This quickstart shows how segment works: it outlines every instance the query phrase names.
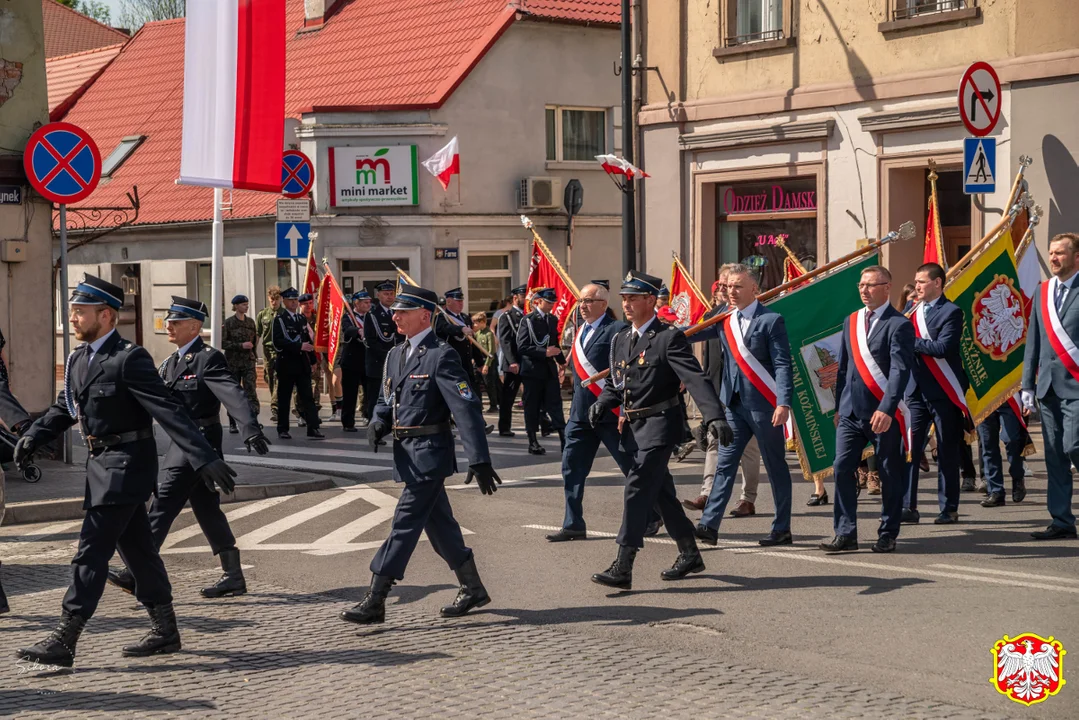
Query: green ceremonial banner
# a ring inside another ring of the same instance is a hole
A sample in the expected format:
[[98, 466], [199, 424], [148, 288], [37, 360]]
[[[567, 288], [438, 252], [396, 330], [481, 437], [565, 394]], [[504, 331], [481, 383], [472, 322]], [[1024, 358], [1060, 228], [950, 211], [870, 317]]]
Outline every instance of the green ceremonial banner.
[[970, 385], [965, 398], [976, 426], [1018, 390], [1021, 380], [1027, 325], [1023, 310], [1024, 302], [1020, 289], [1012, 239], [1010, 229], [996, 239], [945, 288], [945, 295], [964, 311], [964, 324], [961, 342], [962, 359]]
[[865, 268], [879, 264], [878, 255], [874, 253], [837, 271], [832, 272], [789, 294], [768, 303], [768, 307], [783, 315], [791, 346], [793, 392], [792, 415], [796, 429], [796, 448], [806, 480], [824, 478], [832, 473], [836, 440], [833, 419], [838, 403], [835, 393], [843, 320], [862, 306], [857, 287], [861, 273]]

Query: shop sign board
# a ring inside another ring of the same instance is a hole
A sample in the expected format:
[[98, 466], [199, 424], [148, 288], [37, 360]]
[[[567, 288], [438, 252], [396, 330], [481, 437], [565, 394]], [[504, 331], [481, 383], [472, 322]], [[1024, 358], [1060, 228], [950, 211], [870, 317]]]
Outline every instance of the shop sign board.
[[791, 190], [774, 183], [770, 188], [763, 188], [752, 193], [740, 193], [733, 187], [726, 188], [722, 196], [722, 210], [725, 215], [811, 211], [816, 211], [816, 190]]
[[330, 179], [330, 199], [332, 207], [359, 207], [418, 205], [418, 179], [417, 146], [413, 145], [397, 146], [349, 147], [331, 147], [328, 151], [328, 167]]

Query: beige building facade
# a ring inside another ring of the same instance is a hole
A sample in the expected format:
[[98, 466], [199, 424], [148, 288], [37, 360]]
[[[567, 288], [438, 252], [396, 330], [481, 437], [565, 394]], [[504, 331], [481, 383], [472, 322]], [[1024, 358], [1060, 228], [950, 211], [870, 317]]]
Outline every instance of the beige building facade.
[[[1079, 228], [1079, 214], [1071, 201], [1079, 190], [1079, 126], [1074, 119], [1079, 100], [1079, 5], [1060, 0], [643, 0], [639, 39], [642, 64], [649, 68], [641, 85], [639, 132], [642, 165], [652, 176], [642, 191], [642, 266], [664, 275], [672, 251], [680, 252], [704, 286], [713, 281], [718, 263], [744, 260], [761, 265], [766, 289], [782, 281], [781, 237], [808, 268], [854, 251], [860, 239], [880, 237], [906, 220], [913, 221], [924, 237], [930, 165], [936, 166], [946, 256], [953, 263], [999, 218], [1023, 154], [1034, 158], [1027, 174], [1031, 192], [1047, 216], [1036, 237]], [[969, 135], [960, 118], [956, 95], [964, 69], [978, 60], [992, 64], [1002, 83], [1000, 118], [990, 136], [997, 139], [996, 192], [977, 197], [963, 194], [963, 139]], [[897, 291], [922, 261], [922, 242], [887, 249], [884, 260], [897, 276]]]

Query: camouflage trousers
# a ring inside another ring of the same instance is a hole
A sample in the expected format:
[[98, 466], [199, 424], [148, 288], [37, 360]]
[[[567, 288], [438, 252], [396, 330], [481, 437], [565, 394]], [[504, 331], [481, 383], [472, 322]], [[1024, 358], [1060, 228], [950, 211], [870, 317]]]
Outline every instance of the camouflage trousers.
[[231, 373], [243, 390], [247, 398], [253, 414], [257, 420], [260, 407], [256, 386], [256, 367], [252, 365], [248, 367], [230, 367]]

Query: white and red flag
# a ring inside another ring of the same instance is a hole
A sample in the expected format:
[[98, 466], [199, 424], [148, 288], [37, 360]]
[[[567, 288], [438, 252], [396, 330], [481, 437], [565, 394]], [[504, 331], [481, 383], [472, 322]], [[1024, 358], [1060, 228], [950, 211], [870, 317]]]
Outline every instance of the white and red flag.
[[636, 178], [646, 178], [651, 176], [624, 159], [610, 154], [595, 156], [602, 166], [605, 171], [610, 175], [620, 175], [625, 177], [629, 180]]
[[280, 193], [285, 103], [285, 0], [187, 0], [186, 9], [183, 123], [180, 183], [194, 185]]
[[455, 135], [448, 144], [422, 163], [425, 168], [438, 180], [444, 189], [448, 189], [452, 175], [460, 175], [460, 158], [458, 140]]

